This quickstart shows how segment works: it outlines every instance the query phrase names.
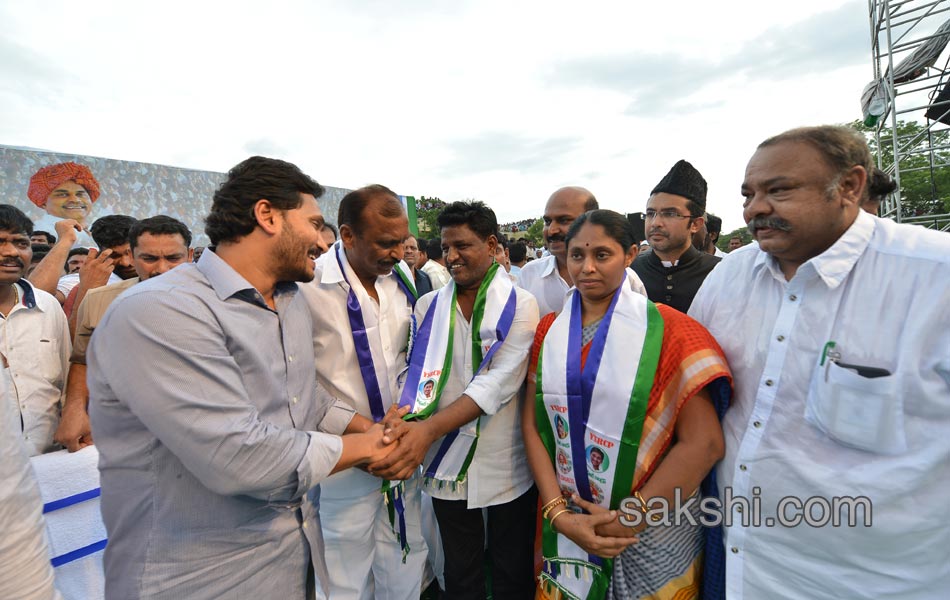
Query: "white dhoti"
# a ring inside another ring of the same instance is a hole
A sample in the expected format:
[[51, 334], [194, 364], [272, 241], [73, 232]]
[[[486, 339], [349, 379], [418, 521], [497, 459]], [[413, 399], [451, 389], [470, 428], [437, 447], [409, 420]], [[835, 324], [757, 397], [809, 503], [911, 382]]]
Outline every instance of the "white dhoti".
[[385, 497], [380, 491], [382, 480], [358, 469], [350, 469], [334, 475], [321, 483], [320, 512], [329, 578], [330, 597], [334, 600], [419, 600], [428, 551], [421, 529], [420, 477], [405, 482], [404, 504], [409, 553], [404, 564], [400, 542], [390, 523]]

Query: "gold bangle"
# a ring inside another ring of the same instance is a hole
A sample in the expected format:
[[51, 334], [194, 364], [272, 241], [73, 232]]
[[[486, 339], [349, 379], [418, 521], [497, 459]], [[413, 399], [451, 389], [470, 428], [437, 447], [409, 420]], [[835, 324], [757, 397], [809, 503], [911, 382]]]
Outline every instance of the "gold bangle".
[[552, 508], [564, 499], [563, 496], [557, 496], [557, 497], [543, 505], [541, 508], [542, 512], [550, 510]]
[[634, 491], [634, 497], [639, 501], [640, 505], [640, 510], [645, 516], [648, 512], [648, 508], [647, 504], [639, 490]]
[[554, 525], [556, 518], [565, 513], [573, 512], [567, 508], [563, 508], [557, 512], [549, 518], [549, 523], [551, 527], [554, 531], [557, 531]]
[[548, 518], [548, 516], [553, 510], [559, 506], [563, 505], [566, 507], [567, 503], [566, 499], [562, 497], [557, 499], [553, 503], [549, 503], [549, 506], [546, 505], [546, 508], [542, 510], [542, 518]]
[[[643, 515], [647, 517], [649, 510], [646, 502], [643, 498], [639, 491], [635, 491], [634, 494], [635, 498], [640, 502], [640, 509]], [[655, 514], [650, 516], [650, 520], [655, 523], [659, 523], [664, 517], [660, 514]]]

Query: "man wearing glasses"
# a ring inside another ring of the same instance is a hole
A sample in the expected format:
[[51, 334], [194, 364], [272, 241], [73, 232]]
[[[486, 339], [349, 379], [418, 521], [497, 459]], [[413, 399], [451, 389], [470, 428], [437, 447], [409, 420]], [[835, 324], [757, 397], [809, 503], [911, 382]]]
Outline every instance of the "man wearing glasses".
[[653, 252], [641, 254], [631, 266], [645, 285], [648, 297], [651, 301], [665, 304], [685, 313], [706, 276], [722, 259], [697, 250], [691, 244], [692, 235], [702, 227], [704, 221], [707, 185], [700, 173], [688, 161], [680, 160], [650, 193], [645, 213], [646, 235]]

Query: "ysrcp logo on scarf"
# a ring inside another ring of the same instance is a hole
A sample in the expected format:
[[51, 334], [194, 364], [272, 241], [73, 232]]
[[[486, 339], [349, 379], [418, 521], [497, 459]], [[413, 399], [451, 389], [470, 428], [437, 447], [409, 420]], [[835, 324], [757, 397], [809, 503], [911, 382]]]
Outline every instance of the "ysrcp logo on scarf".
[[601, 504], [605, 498], [603, 489], [595, 483], [591, 482], [590, 487], [593, 502], [597, 504]]
[[602, 473], [608, 470], [610, 462], [607, 452], [600, 446], [592, 444], [586, 447], [586, 452], [588, 465], [593, 472], [598, 473]]
[[555, 415], [555, 419], [556, 433], [559, 440], [563, 440], [567, 438], [569, 434], [569, 424], [567, 420], [560, 415]]
[[416, 404], [417, 410], [421, 410], [430, 404], [435, 400], [435, 394], [438, 384], [438, 379], [441, 374], [441, 370], [436, 370], [423, 373], [423, 377], [418, 386], [416, 398]]
[[572, 472], [572, 467], [570, 457], [562, 449], [558, 449], [556, 460], [558, 469], [562, 472], [566, 474]]

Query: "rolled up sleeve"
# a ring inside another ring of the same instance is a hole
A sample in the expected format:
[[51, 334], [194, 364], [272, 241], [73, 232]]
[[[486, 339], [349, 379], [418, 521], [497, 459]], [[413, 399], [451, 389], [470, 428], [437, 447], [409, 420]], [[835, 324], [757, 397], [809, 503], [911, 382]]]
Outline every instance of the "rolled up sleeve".
[[338, 435], [342, 435], [356, 414], [356, 410], [349, 406], [342, 401], [334, 398], [330, 407], [318, 426], [320, 432]]
[[342, 438], [337, 435], [317, 432], [309, 432], [310, 440], [303, 458], [297, 468], [298, 487], [294, 497], [303, 496], [306, 492], [328, 476], [339, 461], [343, 448]]

